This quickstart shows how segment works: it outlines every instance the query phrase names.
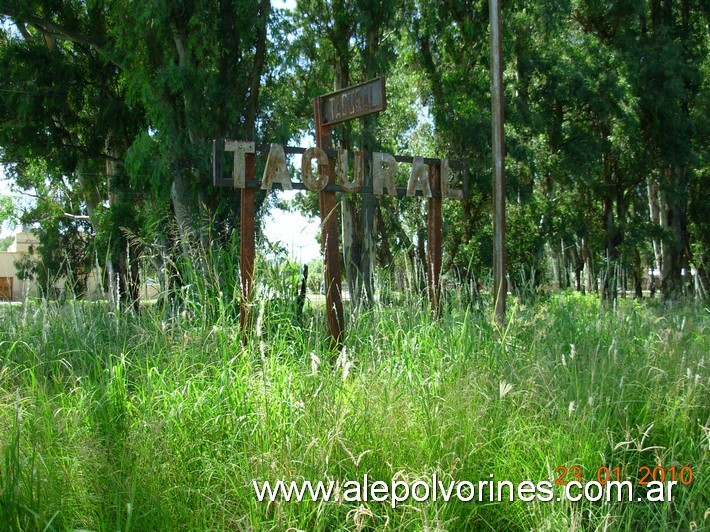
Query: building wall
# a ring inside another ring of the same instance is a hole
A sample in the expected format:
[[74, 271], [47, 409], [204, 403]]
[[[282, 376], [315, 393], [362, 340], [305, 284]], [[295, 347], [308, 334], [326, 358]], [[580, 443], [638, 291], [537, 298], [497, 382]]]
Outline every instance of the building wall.
[[[17, 276], [17, 269], [14, 262], [19, 260], [23, 253], [29, 252], [30, 246], [39, 244], [37, 240], [31, 232], [24, 231], [16, 234], [16, 240], [9, 246], [8, 251], [0, 252], [0, 278], [12, 278], [12, 301], [22, 301], [29, 296], [34, 297], [39, 297], [39, 289], [35, 282], [20, 280]], [[87, 281], [87, 290], [84, 298], [88, 300], [99, 300], [106, 299], [107, 295], [104, 291], [100, 272], [94, 268], [89, 275]], [[143, 299], [154, 299], [158, 297], [159, 288], [157, 284], [144, 281], [140, 293]], [[64, 289], [65, 279], [60, 279], [55, 282], [55, 286], [60, 290]]]
[[31, 231], [20, 231], [15, 236], [15, 240], [8, 248], [7, 252], [18, 253], [28, 253], [31, 246], [35, 246], [40, 243]]
[[32, 286], [26, 281], [21, 281], [17, 276], [14, 261], [18, 259], [18, 254], [9, 252], [0, 252], [0, 278], [12, 278], [12, 301], [21, 301], [29, 295], [37, 295], [35, 294], [31, 294]]
[[0, 252], [0, 277], [5, 278], [12, 278], [12, 301], [21, 301], [29, 296], [37, 296], [37, 287], [31, 282], [20, 280], [17, 276], [17, 269], [14, 262], [21, 258], [21, 254], [28, 252], [31, 245], [36, 245], [38, 241], [31, 232], [20, 232], [15, 235], [15, 241], [9, 246], [8, 251]]

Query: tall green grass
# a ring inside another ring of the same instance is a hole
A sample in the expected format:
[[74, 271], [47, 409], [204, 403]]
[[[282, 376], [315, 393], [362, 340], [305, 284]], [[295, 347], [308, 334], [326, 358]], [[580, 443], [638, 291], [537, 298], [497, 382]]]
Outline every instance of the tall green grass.
[[[619, 530], [707, 528], [710, 489], [707, 473], [710, 433], [709, 309], [683, 305], [670, 311], [625, 300], [606, 311], [595, 298], [563, 293], [532, 306], [511, 305], [509, 326], [501, 337], [491, 325], [491, 309], [483, 304], [467, 305], [452, 295], [438, 323], [431, 320], [426, 303], [410, 297], [394, 306], [378, 305], [358, 317], [348, 331], [345, 351], [336, 364], [326, 348], [323, 308], [309, 304], [299, 324], [287, 304], [257, 303], [255, 331], [247, 345], [241, 343], [234, 307], [197, 295], [197, 300], [171, 312], [148, 307], [139, 315], [108, 312], [100, 303], [33, 304], [0, 308], [0, 528], [15, 530], [524, 530]], [[692, 466], [694, 483], [675, 488], [673, 503], [514, 503], [410, 502], [393, 509], [385, 503], [256, 502], [251, 480], [353, 480], [428, 479], [435, 471], [442, 480], [532, 480], [555, 479], [555, 467], [581, 465], [586, 479], [594, 480], [598, 466], [621, 466], [634, 478], [640, 465]]]

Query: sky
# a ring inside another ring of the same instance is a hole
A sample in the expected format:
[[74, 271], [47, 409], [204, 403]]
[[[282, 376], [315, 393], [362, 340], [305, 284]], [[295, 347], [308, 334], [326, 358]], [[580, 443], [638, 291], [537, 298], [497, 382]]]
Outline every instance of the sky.
[[[320, 248], [315, 237], [320, 230], [320, 221], [317, 217], [309, 219], [296, 212], [287, 212], [274, 207], [265, 218], [264, 225], [264, 233], [271, 242], [281, 242], [289, 255], [290, 259], [300, 264], [307, 264], [321, 256]], [[294, 198], [297, 191], [288, 191], [284, 192], [278, 191], [279, 198], [289, 200]]]
[[295, 9], [296, 5], [296, 0], [271, 0], [271, 4], [273, 8]]

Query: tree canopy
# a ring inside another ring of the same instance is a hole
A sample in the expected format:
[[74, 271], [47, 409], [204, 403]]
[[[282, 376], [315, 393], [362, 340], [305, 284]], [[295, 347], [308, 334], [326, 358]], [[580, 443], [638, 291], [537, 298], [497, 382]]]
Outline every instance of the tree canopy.
[[[264, 0], [158, 0], [150, 2], [106, 1], [0, 0], [0, 160], [18, 187], [37, 196], [34, 208], [22, 214], [22, 223], [39, 225], [42, 267], [83, 272], [97, 261], [106, 268], [109, 291], [125, 302], [136, 302], [140, 260], [160, 269], [175, 263], [195, 245], [217, 250], [231, 247], [239, 223], [238, 192], [211, 186], [211, 141], [216, 138], [278, 142], [296, 141], [312, 131], [312, 97], [380, 75], [387, 78], [388, 112], [335, 129], [335, 143], [347, 148], [460, 158], [467, 162], [471, 180], [470, 198], [445, 205], [445, 273], [458, 282], [480, 282], [488, 277], [492, 260], [488, 1], [302, 0], [290, 11]], [[546, 286], [598, 291], [611, 299], [628, 286], [640, 297], [649, 270], [663, 294], [707, 293], [710, 232], [708, 215], [709, 9], [700, 0], [652, 0], [648, 2], [571, 0], [561, 2], [512, 0], [503, 5], [508, 195], [508, 272], [514, 290], [533, 293]], [[371, 299], [375, 272], [393, 279], [399, 269], [421, 270], [426, 236], [422, 211], [416, 200], [396, 202], [369, 196], [342, 199], [340, 215], [352, 220], [344, 258], [352, 289]], [[314, 210], [313, 198], [301, 198], [300, 209]], [[28, 274], [41, 272], [37, 263], [28, 265]], [[260, 214], [269, 198], [258, 196]]]

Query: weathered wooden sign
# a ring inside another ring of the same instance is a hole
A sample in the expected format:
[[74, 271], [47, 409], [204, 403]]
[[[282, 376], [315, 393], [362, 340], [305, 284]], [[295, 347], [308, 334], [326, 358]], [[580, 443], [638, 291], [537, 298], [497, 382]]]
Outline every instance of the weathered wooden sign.
[[[314, 99], [314, 114], [316, 126], [316, 148], [286, 147], [279, 144], [257, 145], [253, 142], [218, 139], [213, 144], [213, 185], [241, 189], [241, 282], [242, 286], [241, 325], [245, 341], [251, 322], [250, 310], [253, 292], [255, 241], [255, 189], [271, 190], [276, 187], [286, 190], [308, 190], [319, 193], [326, 296], [326, 307], [331, 346], [340, 348], [343, 342], [344, 324], [341, 291], [340, 258], [336, 193], [426, 197], [428, 202], [427, 235], [427, 280], [431, 310], [439, 314], [440, 276], [442, 260], [442, 220], [441, 203], [443, 198], [460, 199], [467, 195], [466, 166], [458, 161], [394, 155], [379, 152], [369, 153], [332, 148], [331, 125], [383, 110], [386, 104], [383, 78], [377, 79]], [[288, 171], [287, 154], [301, 154], [301, 182], [292, 182]], [[395, 181], [399, 163], [411, 163], [407, 187], [397, 187]], [[224, 152], [233, 152], [234, 161], [231, 177], [224, 177]], [[266, 157], [264, 170], [260, 180], [255, 173], [255, 158], [258, 154]], [[462, 170], [462, 188], [455, 188], [451, 181], [451, 168]], [[372, 163], [372, 185], [365, 185], [364, 167], [366, 159]], [[315, 161], [317, 170], [312, 170]]]
[[[301, 190], [338, 192], [352, 194], [373, 192], [376, 196], [389, 195], [399, 197], [439, 197], [447, 199], [461, 199], [465, 196], [463, 188], [455, 188], [451, 181], [451, 163], [447, 158], [435, 159], [416, 156], [396, 156], [388, 153], [339, 150], [325, 150], [316, 147], [306, 148], [285, 146], [278, 144], [257, 145], [253, 142], [224, 140], [215, 140], [213, 148], [214, 172], [214, 185], [243, 189], [248, 188], [259, 188], [266, 191], [276, 188], [283, 190]], [[247, 157], [257, 153], [267, 155], [264, 172], [258, 181], [254, 176], [247, 177]], [[301, 182], [291, 181], [286, 158], [286, 154], [301, 154]], [[400, 163], [411, 163], [407, 187], [396, 187], [395, 180]], [[234, 152], [233, 172], [230, 178], [223, 178], [223, 152]], [[428, 167], [434, 165], [440, 169], [441, 187], [434, 190], [429, 182]], [[366, 157], [372, 164], [372, 186], [365, 186], [364, 171]], [[329, 164], [334, 158], [335, 182], [329, 183]], [[313, 161], [318, 162], [318, 170], [314, 176]], [[459, 162], [454, 162], [455, 168], [462, 168]]]
[[320, 101], [320, 125], [324, 126], [336, 124], [381, 111], [386, 110], [386, 103], [384, 78], [378, 78], [321, 96]]

